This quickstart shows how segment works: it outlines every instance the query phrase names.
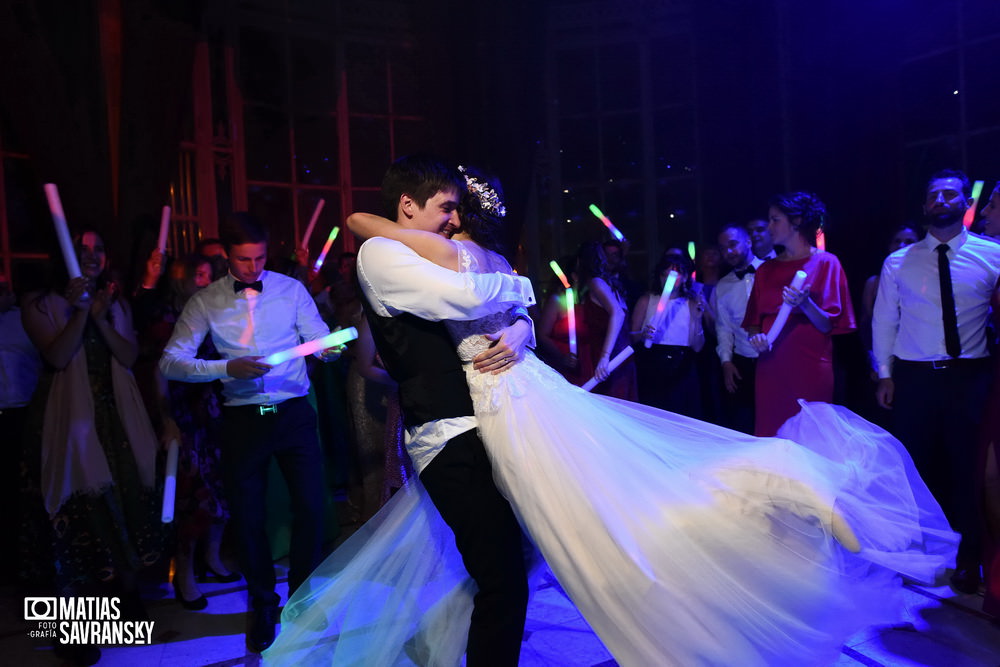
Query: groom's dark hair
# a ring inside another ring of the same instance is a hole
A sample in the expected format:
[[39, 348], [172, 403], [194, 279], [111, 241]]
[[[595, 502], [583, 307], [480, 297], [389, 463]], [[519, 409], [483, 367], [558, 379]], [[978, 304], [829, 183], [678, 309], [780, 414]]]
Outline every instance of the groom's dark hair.
[[404, 194], [410, 195], [422, 209], [426, 204], [427, 200], [439, 192], [454, 187], [460, 195], [466, 191], [465, 179], [456, 168], [435, 157], [427, 155], [412, 155], [399, 158], [390, 165], [382, 181], [381, 192], [386, 217], [396, 220], [399, 199]]

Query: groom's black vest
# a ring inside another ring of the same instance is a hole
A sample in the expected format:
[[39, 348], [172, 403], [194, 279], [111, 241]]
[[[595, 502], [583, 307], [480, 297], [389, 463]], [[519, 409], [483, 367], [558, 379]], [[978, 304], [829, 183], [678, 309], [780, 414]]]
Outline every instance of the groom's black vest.
[[473, 415], [473, 407], [464, 371], [456, 353], [454, 344], [443, 323], [428, 321], [406, 313], [393, 317], [379, 316], [371, 307], [366, 298], [361, 298], [378, 352], [387, 371], [399, 385], [401, 406], [405, 426], [415, 426], [440, 419]]

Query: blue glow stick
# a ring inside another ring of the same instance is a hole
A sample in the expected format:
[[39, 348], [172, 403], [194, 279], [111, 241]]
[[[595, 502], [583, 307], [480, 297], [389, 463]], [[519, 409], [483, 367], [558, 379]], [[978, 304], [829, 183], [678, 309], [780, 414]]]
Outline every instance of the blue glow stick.
[[262, 360], [265, 364], [273, 366], [290, 360], [294, 358], [302, 357], [329, 348], [344, 344], [359, 337], [355, 327], [348, 328], [336, 331], [318, 339], [303, 343], [292, 348], [269, 355]]

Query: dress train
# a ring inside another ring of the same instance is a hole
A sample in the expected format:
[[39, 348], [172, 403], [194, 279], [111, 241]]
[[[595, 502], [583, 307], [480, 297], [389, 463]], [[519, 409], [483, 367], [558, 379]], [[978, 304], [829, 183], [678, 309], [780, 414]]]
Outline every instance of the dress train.
[[[618, 475], [613, 468], [576, 496], [557, 480], [587, 473], [578, 448], [563, 463], [580, 469], [549, 470], [564, 517], [549, 508], [543, 518], [524, 515], [531, 498], [519, 498], [514, 504], [558, 580], [621, 665], [729, 665], [822, 664], [835, 659], [845, 638], [866, 626], [895, 621], [902, 601], [900, 575], [930, 583], [953, 561], [957, 539], [902, 448], [889, 434], [839, 406], [805, 403], [802, 412], [783, 427], [780, 438], [759, 439], [673, 415], [668, 419], [718, 442], [714, 447], [650, 472], [662, 494], [659, 499], [645, 497], [642, 481], [631, 483], [630, 508], [603, 493]], [[414, 665], [451, 666], [461, 664], [475, 587], [464, 570], [452, 536], [417, 479], [397, 493], [382, 510], [330, 556], [286, 605], [278, 641], [263, 655], [268, 665]], [[622, 411], [662, 435], [664, 413], [602, 396], [600, 410]], [[858, 541], [857, 554], [833, 537], [838, 515]], [[837, 483], [817, 485], [817, 464]], [[526, 484], [545, 488], [547, 481], [532, 474]], [[623, 456], [609, 446], [610, 457], [595, 466]], [[653, 457], [667, 460], [671, 454], [661, 451]], [[587, 523], [591, 511], [602, 523]]]

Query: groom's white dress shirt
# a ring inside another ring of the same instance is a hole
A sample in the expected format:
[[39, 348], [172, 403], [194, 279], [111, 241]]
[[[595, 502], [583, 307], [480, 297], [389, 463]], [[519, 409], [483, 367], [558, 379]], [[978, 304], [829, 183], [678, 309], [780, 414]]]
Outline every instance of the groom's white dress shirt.
[[[439, 266], [423, 258], [407, 246], [394, 240], [376, 237], [367, 241], [359, 248], [357, 267], [361, 288], [373, 309], [379, 316], [390, 317], [405, 313], [430, 321], [459, 320], [475, 320], [511, 307], [526, 307], [535, 303], [532, 286], [527, 278], [501, 273], [459, 273]], [[406, 446], [416, 472], [420, 473], [449, 440], [477, 426], [475, 416], [468, 416], [438, 420], [407, 429]]]

